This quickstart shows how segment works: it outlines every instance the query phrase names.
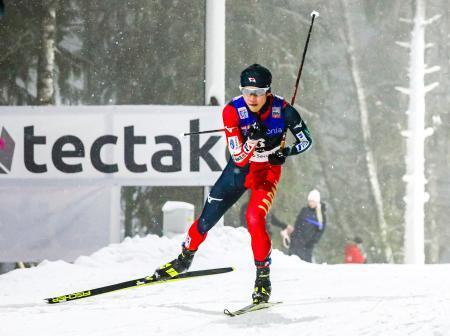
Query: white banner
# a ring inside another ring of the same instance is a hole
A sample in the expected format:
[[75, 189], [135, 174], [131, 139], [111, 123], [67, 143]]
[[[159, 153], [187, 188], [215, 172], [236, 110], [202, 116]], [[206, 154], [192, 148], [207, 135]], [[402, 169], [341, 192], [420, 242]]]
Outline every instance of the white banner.
[[89, 254], [109, 244], [120, 241], [120, 225], [114, 213], [110, 210], [112, 202], [119, 203], [112, 199], [111, 187], [93, 186], [89, 187], [72, 186], [68, 187], [58, 186], [38, 186], [7, 187], [1, 186], [0, 191], [0, 197], [2, 204], [0, 211], [0, 262], [33, 261], [40, 261], [44, 259], [74, 261], [78, 256]]
[[177, 186], [213, 185], [226, 163], [226, 144], [223, 132], [183, 137], [183, 133], [222, 128], [221, 108], [208, 106], [151, 106], [83, 106], [71, 107], [67, 106], [47, 107], [0, 107], [0, 181], [14, 183], [21, 181], [62, 181], [101, 180], [118, 185], [154, 185]]

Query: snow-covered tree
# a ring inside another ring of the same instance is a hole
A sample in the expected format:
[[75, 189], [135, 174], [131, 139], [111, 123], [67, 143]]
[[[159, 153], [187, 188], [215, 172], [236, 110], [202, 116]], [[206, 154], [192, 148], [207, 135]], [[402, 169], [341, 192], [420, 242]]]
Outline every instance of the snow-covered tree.
[[425, 85], [425, 74], [439, 70], [439, 66], [427, 68], [425, 62], [425, 26], [438, 18], [437, 16], [426, 21], [425, 16], [425, 0], [416, 0], [415, 7], [415, 15], [410, 43], [398, 42], [399, 45], [410, 48], [409, 81], [409, 88], [396, 87], [396, 89], [409, 96], [408, 119], [408, 129], [402, 133], [406, 138], [406, 174], [404, 178], [406, 185], [406, 194], [404, 199], [406, 203], [405, 216], [405, 230], [404, 257], [405, 263], [421, 264], [425, 263], [424, 242], [424, 204], [428, 199], [428, 195], [425, 191], [425, 178], [424, 169], [425, 165], [424, 154], [424, 148], [425, 138], [432, 134], [432, 128], [425, 129], [425, 94], [438, 85], [437, 81], [429, 85]]

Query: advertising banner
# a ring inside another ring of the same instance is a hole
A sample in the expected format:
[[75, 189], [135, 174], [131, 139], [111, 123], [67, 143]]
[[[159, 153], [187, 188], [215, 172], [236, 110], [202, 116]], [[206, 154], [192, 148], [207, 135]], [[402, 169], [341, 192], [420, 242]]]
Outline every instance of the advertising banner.
[[105, 179], [117, 185], [154, 185], [177, 186], [212, 185], [220, 174], [226, 162], [226, 144], [222, 132], [201, 135], [181, 136], [186, 132], [194, 132], [202, 130], [217, 129], [222, 127], [220, 107], [202, 106], [90, 106], [74, 107], [62, 106], [60, 107], [0, 107], [0, 181], [21, 179], [34, 180], [60, 180]]
[[0, 262], [55, 260], [73, 261], [79, 256], [89, 254], [111, 243], [118, 243], [123, 233], [120, 224], [120, 186], [142, 185], [161, 186], [210, 186], [216, 181], [226, 163], [226, 141], [222, 132], [183, 137], [182, 133], [223, 128], [220, 107], [194, 106], [53, 106], [49, 107], [7, 106], [0, 109]]

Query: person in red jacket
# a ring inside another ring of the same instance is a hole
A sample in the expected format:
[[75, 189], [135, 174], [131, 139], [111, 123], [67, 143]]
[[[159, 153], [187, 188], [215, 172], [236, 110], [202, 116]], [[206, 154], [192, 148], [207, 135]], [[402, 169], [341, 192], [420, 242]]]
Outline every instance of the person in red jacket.
[[[226, 138], [231, 158], [209, 194], [201, 214], [192, 224], [182, 245], [181, 254], [175, 259], [157, 269], [154, 276], [161, 279], [167, 279], [186, 271], [190, 267], [195, 253], [206, 238], [208, 232], [234, 203], [248, 190], [250, 195], [245, 217], [251, 238], [251, 244], [256, 271], [256, 278], [252, 298], [254, 303], [268, 302], [271, 293], [270, 268], [271, 240], [266, 228], [266, 218], [275, 196], [283, 165], [287, 157], [302, 153], [310, 147], [312, 142], [307, 126], [294, 107], [289, 104], [282, 98], [271, 92], [272, 75], [268, 69], [258, 64], [253, 64], [242, 71], [240, 78], [240, 87], [241, 95], [234, 98], [224, 107], [222, 115]], [[281, 148], [282, 135], [288, 130], [294, 135], [295, 142], [292, 146]]]
[[344, 262], [347, 263], [357, 263], [361, 264], [366, 262], [366, 258], [364, 253], [362, 249], [362, 239], [359, 237], [355, 237], [352, 241], [347, 244], [345, 248], [345, 258]]

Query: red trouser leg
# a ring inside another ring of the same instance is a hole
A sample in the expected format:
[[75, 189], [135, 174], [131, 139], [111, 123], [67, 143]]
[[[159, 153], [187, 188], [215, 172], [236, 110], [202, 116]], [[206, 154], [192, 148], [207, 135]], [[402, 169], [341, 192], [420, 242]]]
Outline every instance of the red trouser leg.
[[255, 261], [259, 266], [263, 266], [270, 256], [271, 248], [271, 240], [266, 228], [266, 217], [272, 203], [276, 190], [274, 185], [271, 190], [260, 189], [252, 190], [246, 214], [247, 226], [249, 232], [251, 236], [251, 244]]
[[270, 237], [266, 229], [266, 218], [275, 196], [277, 184], [281, 175], [281, 166], [273, 166], [267, 163], [251, 163], [250, 170], [246, 178], [246, 187], [250, 189], [251, 193], [246, 214], [247, 225], [251, 238], [251, 243], [255, 262], [257, 266], [264, 266], [269, 260], [271, 249], [271, 242]]
[[207, 233], [203, 234], [199, 232], [198, 227], [198, 219], [196, 219], [190, 227], [187, 234], [185, 241], [182, 245], [187, 249], [191, 251], [196, 251], [201, 243], [206, 239]]

